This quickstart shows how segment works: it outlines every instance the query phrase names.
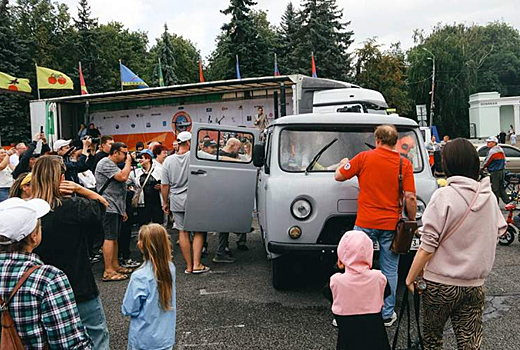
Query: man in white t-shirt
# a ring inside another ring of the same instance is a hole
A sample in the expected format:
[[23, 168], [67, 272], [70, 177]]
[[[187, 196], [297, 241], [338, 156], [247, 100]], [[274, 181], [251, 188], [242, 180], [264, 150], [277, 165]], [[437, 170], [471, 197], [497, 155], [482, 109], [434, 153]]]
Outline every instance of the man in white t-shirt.
[[12, 167], [16, 167], [18, 165], [19, 161], [19, 159], [23, 153], [27, 150], [27, 145], [26, 147], [25, 143], [20, 143], [16, 145], [15, 150], [16, 148], [16, 153], [12, 154], [10, 157], [10, 164]]

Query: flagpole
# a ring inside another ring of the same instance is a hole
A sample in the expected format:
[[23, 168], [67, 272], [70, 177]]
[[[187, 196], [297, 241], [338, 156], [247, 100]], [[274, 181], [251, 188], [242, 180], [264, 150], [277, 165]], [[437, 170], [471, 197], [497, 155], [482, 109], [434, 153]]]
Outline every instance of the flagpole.
[[121, 91], [123, 91], [123, 84], [121, 72], [121, 67], [122, 63], [121, 59], [119, 59], [120, 69], [120, 77], [121, 87]]
[[40, 97], [40, 92], [38, 84], [38, 68], [37, 63], [35, 63], [36, 75], [36, 87], [38, 99], [38, 100], [42, 99]]

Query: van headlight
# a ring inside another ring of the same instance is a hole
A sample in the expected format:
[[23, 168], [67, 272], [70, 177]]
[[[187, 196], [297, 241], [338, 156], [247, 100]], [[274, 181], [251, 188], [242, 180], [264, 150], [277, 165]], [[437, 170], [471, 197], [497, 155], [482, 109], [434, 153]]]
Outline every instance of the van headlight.
[[299, 220], [304, 220], [308, 218], [311, 214], [312, 212], [312, 207], [309, 201], [305, 199], [299, 198], [301, 199], [297, 199], [292, 203], [291, 208], [291, 212], [294, 217]]
[[417, 199], [417, 208], [416, 219], [419, 220], [421, 219], [423, 215], [426, 208], [426, 204], [422, 201], [423, 200]]

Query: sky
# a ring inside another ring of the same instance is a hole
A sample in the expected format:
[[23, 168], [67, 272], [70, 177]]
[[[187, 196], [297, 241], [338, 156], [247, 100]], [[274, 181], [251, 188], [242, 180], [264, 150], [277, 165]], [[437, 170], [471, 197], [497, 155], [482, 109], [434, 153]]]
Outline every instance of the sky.
[[[415, 28], [424, 29], [427, 34], [431, 32], [433, 27], [440, 22], [447, 24], [464, 22], [469, 25], [474, 23], [483, 24], [494, 21], [505, 21], [520, 30], [520, 0], [360, 0], [337, 0], [337, 4], [343, 11], [343, 21], [351, 21], [349, 29], [354, 31], [354, 47], [360, 47], [363, 41], [375, 36], [385, 49], [392, 43], [400, 42], [405, 50], [413, 45], [412, 35]], [[168, 25], [170, 31], [191, 40], [206, 58], [215, 47], [215, 38], [219, 34], [221, 25], [230, 19], [219, 12], [230, 4], [228, 0], [89, 0], [93, 16], [98, 18], [100, 22], [119, 21], [132, 30], [141, 30], [148, 33], [150, 45], [155, 44], [155, 39], [159, 37], [163, 31], [164, 23]], [[289, 0], [257, 0], [256, 8], [267, 12], [269, 21], [277, 26]], [[68, 5], [73, 16], [77, 14], [77, 0], [57, 0]], [[292, 0], [294, 6], [299, 6], [304, 0]]]

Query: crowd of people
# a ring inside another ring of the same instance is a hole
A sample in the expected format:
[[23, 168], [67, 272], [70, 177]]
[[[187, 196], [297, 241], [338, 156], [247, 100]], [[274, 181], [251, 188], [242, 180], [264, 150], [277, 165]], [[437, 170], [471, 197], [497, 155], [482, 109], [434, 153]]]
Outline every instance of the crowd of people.
[[[179, 245], [185, 264], [184, 273], [188, 275], [204, 274], [211, 269], [202, 262], [207, 232], [189, 232], [184, 225], [185, 220], [192, 135], [186, 131], [178, 133], [173, 151], [158, 142], [138, 143], [133, 153], [125, 143], [115, 141], [91, 126], [80, 128], [77, 140], [56, 140], [51, 150], [43, 133], [37, 134], [29, 145], [21, 143], [9, 150], [0, 150], [0, 304], [12, 317], [21, 341], [29, 348], [109, 349], [109, 333], [101, 299], [92, 268], [100, 246], [104, 263], [102, 282], [114, 282], [130, 279], [121, 309], [124, 315], [130, 316], [129, 349], [171, 349], [175, 342], [176, 306], [175, 267], [172, 261], [172, 245], [166, 228], [170, 220], [179, 232]], [[442, 148], [443, 169], [448, 179], [446, 186], [435, 193], [422, 217], [423, 226], [419, 230], [422, 242], [406, 279], [406, 285], [411, 292], [416, 292], [421, 280], [424, 349], [442, 349], [444, 325], [450, 319], [460, 348], [479, 348], [482, 340], [482, 320], [484, 305], [484, 282], [493, 265], [497, 240], [507, 227], [494, 195], [493, 176], [479, 181], [481, 166], [475, 147], [466, 139], [446, 140]], [[354, 229], [344, 234], [338, 245], [338, 272], [331, 277], [326, 294], [332, 302], [333, 322], [339, 327], [338, 349], [390, 349], [385, 328], [392, 326], [398, 318], [395, 313], [399, 256], [391, 246], [404, 205], [408, 219], [415, 220], [417, 204], [412, 163], [395, 151], [399, 135], [395, 127], [384, 124], [375, 130], [376, 148], [341, 160], [333, 179], [342, 182], [357, 176], [359, 184], [358, 211]], [[232, 135], [216, 140], [207, 135], [199, 140], [194, 150], [200, 159], [246, 162], [251, 160], [252, 142], [246, 136]], [[231, 263], [236, 261], [228, 249], [228, 232], [220, 232], [218, 246], [213, 262]], [[142, 263], [131, 259], [132, 228], [139, 226], [136, 247], [142, 257]], [[372, 270], [373, 246], [376, 241], [380, 245], [380, 271]], [[502, 159], [494, 150], [485, 164], [489, 169]], [[245, 235], [237, 241], [239, 249], [247, 250]], [[490, 150], [494, 149], [498, 141], [490, 138]], [[470, 240], [463, 232], [473, 232]]]

